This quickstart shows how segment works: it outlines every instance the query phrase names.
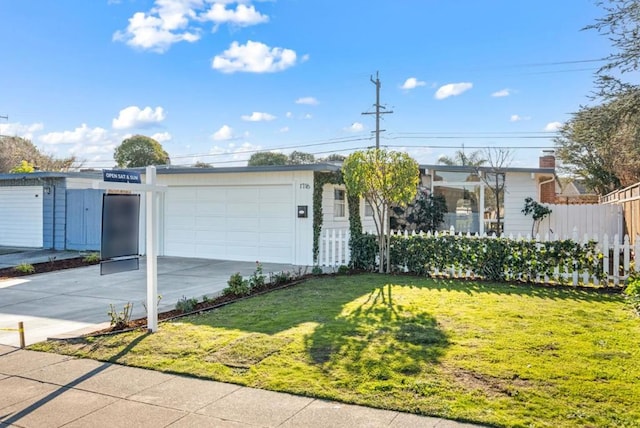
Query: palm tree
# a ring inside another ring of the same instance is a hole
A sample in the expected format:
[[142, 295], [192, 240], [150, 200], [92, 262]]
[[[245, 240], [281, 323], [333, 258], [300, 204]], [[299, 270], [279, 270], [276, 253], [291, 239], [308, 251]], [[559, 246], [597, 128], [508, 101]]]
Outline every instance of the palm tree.
[[464, 149], [460, 150], [457, 150], [452, 157], [444, 155], [438, 159], [437, 163], [449, 166], [456, 166], [454, 165], [465, 166], [478, 167], [483, 165], [488, 161], [483, 157], [483, 153], [480, 151], [474, 151], [467, 155], [464, 151]]

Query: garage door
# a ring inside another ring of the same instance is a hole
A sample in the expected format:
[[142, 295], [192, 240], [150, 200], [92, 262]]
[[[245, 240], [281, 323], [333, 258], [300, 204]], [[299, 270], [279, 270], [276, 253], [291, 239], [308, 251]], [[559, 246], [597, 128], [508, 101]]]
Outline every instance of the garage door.
[[170, 256], [197, 257], [233, 260], [289, 263], [293, 263], [294, 219], [293, 192], [290, 184], [280, 186], [251, 186], [170, 187], [165, 195], [164, 214], [164, 254]]
[[16, 187], [0, 187], [0, 245], [7, 246], [34, 247], [43, 247], [43, 188], [40, 186], [18, 186]]

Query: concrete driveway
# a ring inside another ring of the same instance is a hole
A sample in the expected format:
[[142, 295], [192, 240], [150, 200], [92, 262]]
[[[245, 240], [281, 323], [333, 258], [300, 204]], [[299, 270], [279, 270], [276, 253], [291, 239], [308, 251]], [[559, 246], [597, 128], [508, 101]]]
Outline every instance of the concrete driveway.
[[[35, 275], [0, 281], [0, 344], [19, 346], [18, 332], [2, 331], [8, 328], [16, 328], [19, 321], [24, 322], [26, 343], [31, 344], [51, 337], [69, 334], [82, 330], [91, 331], [108, 326], [109, 305], [113, 303], [119, 312], [128, 301], [133, 304], [133, 319], [146, 316], [143, 304], [146, 300], [146, 263], [143, 257], [140, 264], [140, 270], [101, 276], [99, 265]], [[159, 305], [159, 311], [173, 309], [177, 301], [184, 296], [188, 298], [217, 295], [224, 289], [231, 274], [239, 272], [246, 277], [255, 272], [256, 262], [241, 262], [190, 258], [158, 257], [158, 291], [162, 298]], [[263, 263], [264, 274], [297, 269], [293, 265]]]

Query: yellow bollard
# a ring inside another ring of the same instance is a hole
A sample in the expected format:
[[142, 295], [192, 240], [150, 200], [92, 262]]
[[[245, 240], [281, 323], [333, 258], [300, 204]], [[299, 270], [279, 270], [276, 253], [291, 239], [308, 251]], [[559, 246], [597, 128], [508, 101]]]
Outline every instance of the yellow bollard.
[[23, 322], [19, 322], [18, 325], [18, 329], [20, 341], [20, 348], [23, 349], [25, 348], [25, 344], [24, 327]]

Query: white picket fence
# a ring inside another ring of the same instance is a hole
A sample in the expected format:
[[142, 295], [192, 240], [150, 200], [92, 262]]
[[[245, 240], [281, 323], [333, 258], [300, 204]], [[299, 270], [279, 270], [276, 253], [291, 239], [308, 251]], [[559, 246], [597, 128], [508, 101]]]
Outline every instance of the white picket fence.
[[[628, 278], [632, 268], [636, 271], [640, 271], [640, 239], [635, 239], [635, 245], [630, 244], [629, 236], [625, 235], [622, 241], [616, 233], [611, 239], [606, 233], [600, 240], [597, 234], [589, 235], [585, 233], [581, 241], [576, 227], [571, 236], [551, 236], [547, 233], [543, 236], [537, 235], [535, 239], [539, 242], [546, 242], [569, 239], [584, 244], [593, 241], [597, 242], [596, 249], [603, 256], [603, 273], [605, 278], [604, 282], [615, 285], [620, 285]], [[319, 250], [318, 265], [337, 268], [341, 265], [350, 265], [349, 231], [342, 229], [326, 229], [322, 231], [319, 243]], [[600, 281], [586, 272], [562, 270], [556, 266], [553, 276], [538, 275], [538, 282], [547, 282], [561, 279], [574, 285], [591, 283], [598, 285]], [[446, 274], [453, 277], [461, 278], [474, 277], [473, 273], [453, 270], [449, 270]], [[399, 231], [392, 231], [393, 235], [406, 237], [415, 236], [417, 232]], [[495, 236], [484, 235], [480, 236], [467, 233], [460, 233], [459, 236], [475, 237], [486, 239], [495, 239]], [[510, 235], [507, 239], [516, 240], [531, 240], [532, 236]], [[450, 235], [455, 233], [453, 227], [447, 232], [440, 232], [440, 234]], [[432, 235], [429, 231], [425, 236], [439, 237], [439, 231]], [[368, 234], [376, 234], [372, 230]]]

